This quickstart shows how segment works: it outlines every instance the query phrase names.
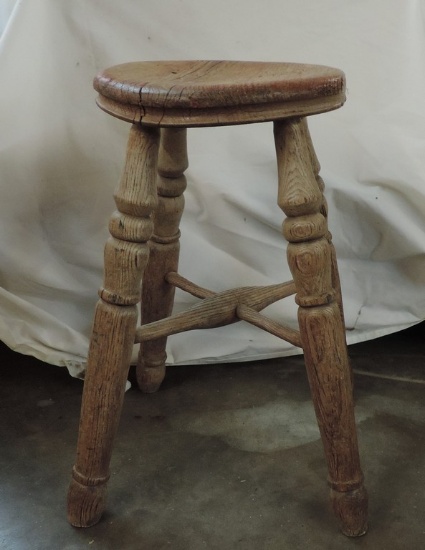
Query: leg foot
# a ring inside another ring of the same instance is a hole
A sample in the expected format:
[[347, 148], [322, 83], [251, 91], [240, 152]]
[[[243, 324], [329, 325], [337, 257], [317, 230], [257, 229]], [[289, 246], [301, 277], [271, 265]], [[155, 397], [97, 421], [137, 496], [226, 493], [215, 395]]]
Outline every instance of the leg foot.
[[349, 537], [358, 537], [364, 535], [367, 531], [368, 494], [366, 490], [363, 486], [355, 490], [346, 492], [341, 492], [331, 489], [331, 500], [334, 512], [336, 516], [340, 521], [343, 534]]
[[79, 475], [74, 468], [73, 477], [70, 484], [68, 492], [68, 507], [67, 514], [69, 523], [76, 527], [89, 527], [99, 522], [106, 505], [107, 479], [100, 480], [96, 480], [96, 484], [82, 484], [83, 476]]
[[144, 359], [144, 346], [142, 343], [139, 355], [139, 360], [136, 371], [137, 380], [139, 388], [143, 393], [153, 393], [157, 391], [165, 377], [166, 369], [165, 363], [166, 357], [165, 352], [161, 352], [157, 358], [149, 354], [149, 362]]
[[317, 308], [300, 308], [299, 314], [300, 326], [304, 340], [305, 359], [312, 396], [328, 467], [331, 490], [332, 507], [341, 525], [342, 532], [346, 535], [352, 537], [364, 535], [367, 529], [367, 509], [368, 499], [366, 490], [363, 485], [363, 477], [360, 465], [349, 364], [340, 312], [337, 302]]

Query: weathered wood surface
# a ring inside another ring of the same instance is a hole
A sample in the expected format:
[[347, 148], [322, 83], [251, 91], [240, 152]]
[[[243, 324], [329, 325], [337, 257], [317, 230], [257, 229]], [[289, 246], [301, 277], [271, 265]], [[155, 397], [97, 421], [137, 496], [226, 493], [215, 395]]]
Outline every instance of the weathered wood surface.
[[260, 122], [295, 116], [315, 114], [339, 108], [345, 102], [345, 78], [343, 72], [333, 68], [309, 64], [220, 61], [173, 61], [169, 62], [136, 62], [114, 66], [99, 73], [94, 80], [94, 87], [99, 92], [98, 105], [107, 112], [126, 121], [152, 125], [173, 126], [206, 126]]
[[[132, 122], [123, 177], [115, 198], [118, 210], [109, 221], [111, 237], [105, 246], [105, 275], [95, 316], [84, 390], [76, 461], [68, 496], [68, 518], [74, 526], [90, 526], [99, 520], [104, 509], [111, 454], [123, 400], [125, 383], [134, 342], [141, 342], [137, 375], [141, 390], [148, 392], [157, 390], [165, 374], [166, 336], [186, 330], [219, 326], [242, 319], [303, 348], [312, 396], [326, 456], [333, 507], [345, 534], [357, 537], [367, 529], [367, 496], [360, 467], [354, 413], [351, 374], [345, 340], [341, 294], [335, 252], [327, 224], [327, 209], [318, 162], [304, 116], [340, 107], [345, 99], [344, 75], [340, 70], [317, 66], [294, 64], [193, 61], [126, 64], [103, 71], [95, 79], [99, 106], [114, 116]], [[289, 242], [287, 255], [294, 282], [262, 287], [244, 287], [219, 293], [198, 286], [178, 274], [179, 226], [184, 204], [183, 194], [186, 184], [184, 173], [188, 165], [186, 149], [186, 127], [250, 123], [274, 120], [275, 138], [279, 180], [278, 203], [287, 217], [283, 225], [283, 234]], [[264, 307], [295, 292], [299, 310], [299, 331], [281, 325], [259, 313]], [[185, 313], [171, 316], [176, 286], [203, 300]], [[141, 298], [142, 325], [137, 329], [137, 305]]]
[[[203, 302], [197, 304], [186, 311], [158, 321], [139, 327], [136, 332], [136, 342], [146, 342], [162, 338], [169, 335], [197, 329], [197, 330], [224, 326], [241, 320], [245, 320], [266, 330], [270, 326], [270, 331], [300, 347], [301, 341], [298, 332], [261, 316], [256, 313], [275, 302], [294, 294], [295, 286], [291, 282], [263, 287], [245, 287], [229, 290], [216, 294], [212, 293], [204, 298]], [[194, 291], [198, 290], [195, 286]]]
[[121, 182], [115, 198], [119, 213], [114, 214], [110, 228], [112, 235], [105, 248], [105, 263], [104, 286], [99, 290], [100, 298], [96, 310], [84, 386], [76, 460], [68, 495], [68, 519], [72, 525], [86, 527], [95, 524], [100, 518], [105, 506], [106, 492], [112, 448], [119, 421], [134, 341], [137, 322], [137, 305], [141, 297], [140, 289], [143, 272], [148, 260], [149, 252], [148, 242], [153, 230], [151, 215], [157, 201], [156, 186], [157, 154], [159, 133], [157, 129], [135, 125], [131, 129], [127, 152], [126, 164]]
[[351, 537], [364, 534], [367, 529], [367, 494], [363, 484], [363, 475], [361, 471], [355, 423], [351, 373], [346, 345], [339, 291], [335, 286], [337, 279], [337, 268], [327, 228], [326, 213], [323, 208], [322, 186], [318, 181], [318, 167], [312, 154], [312, 146], [307, 134], [306, 120], [294, 119], [275, 123], [275, 135], [279, 180], [279, 205], [288, 217], [284, 225], [284, 233], [289, 242], [287, 251], [288, 261], [297, 291], [296, 300], [299, 305], [298, 319], [309, 382], [328, 467], [333, 507], [341, 522], [343, 532]]
[[[179, 256], [179, 225], [184, 206], [184, 200], [183, 193], [186, 187], [186, 179], [183, 173], [188, 166], [186, 135], [186, 129], [176, 128], [162, 128], [158, 159], [158, 177], [157, 182], [158, 204], [153, 214], [154, 228], [149, 245], [150, 249], [149, 261], [144, 273], [142, 288], [141, 320], [143, 324], [151, 323], [167, 317], [172, 313], [175, 287], [166, 280], [167, 273], [177, 271]], [[159, 387], [165, 375], [166, 347], [166, 341], [168, 334], [164, 333], [161, 337], [155, 340], [141, 343], [138, 362], [136, 371], [138, 384], [141, 390], [147, 393], [155, 392]]]
[[[244, 303], [240, 303], [238, 298], [235, 304], [234, 318], [231, 322], [239, 320], [244, 320], [270, 333], [291, 343], [296, 346], [301, 347], [301, 342], [299, 332], [274, 321], [258, 313], [261, 304], [255, 306], [255, 309]], [[177, 273], [169, 272], [166, 277], [167, 281], [179, 288], [199, 298], [211, 298], [217, 295], [216, 293], [201, 287], [186, 279]], [[266, 305], [270, 305], [274, 301], [280, 300], [295, 293], [295, 287], [293, 281], [276, 285], [272, 292], [274, 294], [273, 301], [269, 301]], [[137, 330], [136, 337], [143, 337]]]

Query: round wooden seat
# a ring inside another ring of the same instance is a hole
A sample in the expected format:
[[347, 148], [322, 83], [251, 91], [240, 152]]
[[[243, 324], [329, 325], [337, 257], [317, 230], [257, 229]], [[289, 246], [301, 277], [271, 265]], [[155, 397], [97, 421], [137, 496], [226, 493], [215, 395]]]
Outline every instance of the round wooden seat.
[[99, 92], [98, 105], [109, 114], [130, 122], [141, 122], [148, 125], [173, 126], [207, 126], [248, 123], [279, 119], [295, 116], [305, 116], [336, 109], [345, 102], [345, 79], [343, 71], [325, 66], [289, 63], [226, 61], [162, 61], [158, 62], [136, 62], [119, 65], [104, 70], [94, 78], [94, 87]]

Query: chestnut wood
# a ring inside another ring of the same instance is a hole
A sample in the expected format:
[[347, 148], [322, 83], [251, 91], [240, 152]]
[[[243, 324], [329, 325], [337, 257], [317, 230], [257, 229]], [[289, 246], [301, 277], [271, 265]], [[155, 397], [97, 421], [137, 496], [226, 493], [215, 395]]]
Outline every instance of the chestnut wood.
[[[91, 526], [100, 519], [105, 503], [110, 460], [124, 395], [124, 390], [133, 344], [141, 343], [136, 376], [140, 387], [145, 392], [157, 391], [165, 374], [167, 336], [188, 330], [215, 327], [243, 320], [303, 348], [311, 391], [328, 467], [333, 508], [345, 534], [357, 537], [367, 529], [367, 496], [360, 467], [354, 412], [351, 372], [346, 348], [341, 293], [335, 252], [327, 223], [327, 206], [323, 194], [324, 187], [305, 116], [341, 107], [345, 99], [345, 80], [342, 72], [328, 67], [299, 64], [215, 61], [187, 61], [183, 62], [144, 62], [121, 65], [105, 70], [95, 78], [99, 106], [112, 115], [132, 123], [123, 177], [115, 197], [118, 211], [112, 215], [109, 225], [111, 236], [105, 247], [105, 274], [95, 315], [83, 396], [77, 455], [68, 497], [68, 519], [74, 526]], [[179, 225], [184, 206], [185, 172], [187, 166], [186, 127], [252, 123], [273, 120], [278, 168], [278, 204], [287, 217], [282, 231], [288, 242], [287, 257], [294, 281], [264, 287], [242, 287], [218, 293], [195, 284], [178, 273]], [[269, 305], [295, 293], [299, 308], [298, 331], [267, 318], [260, 311]], [[186, 312], [172, 315], [175, 287], [190, 293], [202, 300]], [[137, 328], [137, 305], [141, 298], [141, 325]]]

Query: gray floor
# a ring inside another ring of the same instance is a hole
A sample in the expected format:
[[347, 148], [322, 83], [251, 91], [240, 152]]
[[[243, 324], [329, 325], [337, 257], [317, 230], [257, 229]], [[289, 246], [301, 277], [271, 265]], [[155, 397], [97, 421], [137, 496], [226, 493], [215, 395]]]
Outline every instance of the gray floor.
[[342, 549], [405, 550], [425, 548], [425, 399], [424, 324], [404, 332], [350, 348], [355, 375], [358, 427], [364, 470], [370, 497], [370, 531], [365, 537], [353, 540], [340, 535], [327, 501], [326, 472], [301, 357], [246, 364], [170, 368], [161, 392], [146, 397], [133, 388], [127, 393], [120, 431], [113, 460], [108, 510], [100, 524], [85, 531], [68, 526], [65, 516], [65, 496], [75, 450], [82, 382], [71, 378], [65, 370], [43, 364], [0, 347], [1, 383], [0, 394], [0, 548], [9, 550], [80, 549], [124, 550], [273, 549]]

